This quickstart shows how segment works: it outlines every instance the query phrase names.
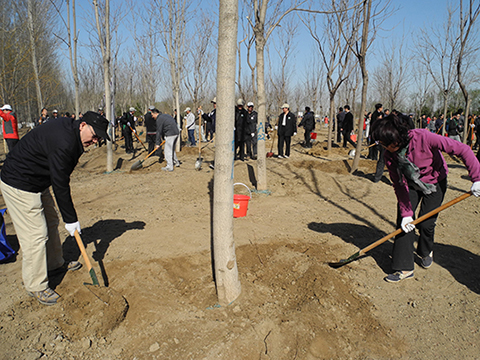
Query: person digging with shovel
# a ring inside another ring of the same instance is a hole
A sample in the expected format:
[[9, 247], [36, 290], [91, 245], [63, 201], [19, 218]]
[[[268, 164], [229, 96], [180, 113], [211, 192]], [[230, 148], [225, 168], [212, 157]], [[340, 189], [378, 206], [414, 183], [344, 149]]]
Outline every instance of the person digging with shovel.
[[[373, 139], [386, 149], [385, 154], [385, 162], [391, 178], [398, 203], [397, 214], [397, 228], [400, 227], [404, 231], [395, 238], [392, 257], [392, 268], [395, 272], [384, 278], [388, 282], [396, 282], [414, 277], [414, 254], [415, 226], [412, 222], [417, 208], [420, 204], [419, 217], [438, 207], [442, 204], [447, 187], [447, 178], [448, 170], [447, 165], [442, 155], [442, 151], [461, 158], [467, 169], [472, 182], [471, 192], [475, 197], [480, 197], [480, 164], [475, 157], [472, 150], [466, 144], [420, 129], [409, 129], [398, 116], [392, 114], [373, 123], [372, 130]], [[420, 259], [420, 265], [424, 268], [429, 268], [433, 262], [434, 231], [438, 214], [430, 217], [417, 225], [420, 233], [416, 252]]]
[[177, 124], [174, 118], [167, 114], [163, 114], [156, 108], [152, 110], [151, 109], [152, 115], [156, 122], [156, 149], [159, 149], [161, 145], [163, 139], [165, 139], [165, 151], [164, 151], [166, 162], [167, 160], [167, 166], [161, 169], [168, 172], [174, 171], [174, 167], [180, 167], [180, 162], [177, 157], [175, 147], [180, 132]]
[[87, 112], [80, 121], [64, 117], [35, 128], [24, 136], [7, 156], [1, 172], [0, 188], [11, 218], [23, 253], [22, 274], [24, 285], [28, 294], [44, 305], [55, 305], [60, 296], [49, 287], [49, 275], [80, 269], [82, 265], [77, 261], [66, 262], [63, 257], [62, 246], [58, 230], [59, 220], [50, 190], [51, 186], [66, 229], [72, 237], [76, 231], [82, 232], [72, 200], [70, 188], [70, 176], [85, 148], [100, 141], [101, 138], [111, 141], [107, 134], [108, 120], [94, 112]]

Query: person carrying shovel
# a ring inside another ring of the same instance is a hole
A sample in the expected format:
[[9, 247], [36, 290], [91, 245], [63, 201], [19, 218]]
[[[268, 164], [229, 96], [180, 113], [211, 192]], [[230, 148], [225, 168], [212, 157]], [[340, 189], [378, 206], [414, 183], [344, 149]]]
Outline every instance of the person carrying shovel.
[[156, 149], [159, 149], [164, 138], [165, 142], [165, 158], [167, 162], [167, 166], [161, 169], [168, 172], [174, 171], [174, 167], [180, 167], [180, 162], [177, 157], [175, 147], [179, 134], [179, 129], [177, 124], [174, 118], [167, 114], [163, 114], [156, 108], [151, 110], [153, 119], [155, 119], [156, 123]]
[[58, 229], [59, 221], [50, 190], [51, 186], [66, 229], [72, 237], [76, 231], [82, 232], [72, 200], [70, 188], [70, 176], [85, 148], [104, 139], [111, 140], [107, 134], [108, 120], [94, 112], [87, 112], [80, 121], [65, 117], [45, 123], [26, 134], [7, 156], [1, 172], [0, 188], [15, 229], [23, 254], [22, 275], [25, 288], [28, 294], [47, 306], [56, 304], [60, 296], [49, 287], [48, 276], [57, 273], [78, 270], [82, 265], [78, 261], [66, 262], [63, 257], [62, 246]]
[[[372, 125], [372, 133], [373, 139], [386, 149], [385, 154], [385, 162], [391, 178], [398, 203], [397, 216], [397, 228], [400, 227], [404, 231], [395, 238], [392, 257], [392, 268], [395, 272], [384, 278], [388, 282], [396, 282], [414, 277], [414, 254], [415, 226], [412, 222], [416, 209], [420, 205], [419, 217], [437, 208], [442, 204], [447, 187], [447, 165], [442, 155], [441, 151], [460, 157], [467, 168], [472, 182], [471, 192], [475, 197], [480, 197], [480, 164], [475, 157], [472, 150], [466, 144], [420, 129], [409, 129], [398, 116], [393, 114], [379, 120]], [[434, 234], [437, 214], [417, 224], [420, 234], [416, 251], [420, 259], [420, 263], [423, 268], [429, 268], [433, 262], [433, 256]]]

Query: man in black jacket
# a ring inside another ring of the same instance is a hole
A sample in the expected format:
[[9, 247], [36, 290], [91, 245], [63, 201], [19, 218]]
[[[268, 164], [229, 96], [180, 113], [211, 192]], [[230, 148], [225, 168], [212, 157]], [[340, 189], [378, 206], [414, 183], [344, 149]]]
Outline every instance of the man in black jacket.
[[238, 160], [244, 161], [245, 153], [245, 135], [247, 127], [247, 120], [248, 114], [244, 107], [244, 99], [238, 99], [236, 108], [235, 109], [235, 159], [240, 159]]
[[121, 124], [122, 132], [124, 137], [126, 153], [134, 153], [133, 141], [132, 132], [135, 131], [135, 119], [134, 114], [136, 109], [130, 106], [129, 112], [124, 114], [121, 119]]
[[70, 176], [85, 148], [97, 142], [102, 138], [110, 140], [107, 134], [108, 121], [97, 113], [87, 112], [80, 121], [69, 118], [62, 118], [48, 122], [26, 134], [13, 150], [8, 154], [1, 172], [0, 188], [14, 226], [23, 254], [22, 275], [26, 292], [44, 305], [54, 305], [60, 296], [49, 288], [48, 271], [78, 270], [82, 265], [76, 261], [66, 263], [63, 257], [62, 248], [58, 227], [59, 221], [50, 189], [52, 186], [56, 201], [67, 230], [72, 237], [76, 231], [82, 232], [72, 200], [70, 189]]
[[206, 123], [206, 132], [205, 137], [207, 141], [212, 140], [215, 132], [216, 111], [216, 98], [215, 96], [211, 102], [212, 103], [214, 108], [211, 112], [207, 114], [202, 112], [202, 117], [203, 119]]
[[311, 110], [309, 106], [305, 107], [305, 113], [299, 125], [299, 126], [303, 126], [305, 131], [304, 137], [305, 141], [305, 147], [308, 148], [312, 148], [311, 137], [311, 132], [314, 130], [315, 126], [315, 119], [314, 114]]
[[350, 109], [349, 105], [345, 105], [344, 107], [345, 115], [343, 123], [343, 147], [346, 148], [347, 146], [347, 142], [348, 142], [355, 148], [356, 148], [356, 144], [350, 137], [352, 132], [354, 128], [354, 120], [353, 115], [350, 111]]
[[[375, 160], [379, 159], [379, 152], [381, 152], [380, 158], [382, 158], [384, 153], [383, 151], [383, 147], [380, 145], [373, 145], [375, 142], [372, 137], [369, 144], [372, 145], [369, 149], [369, 153], [367, 157], [367, 159]], [[383, 116], [383, 105], [379, 103], [378, 102], [375, 106], [375, 111], [372, 113], [370, 125], [370, 129], [372, 129], [376, 121], [382, 118]]]
[[[156, 128], [156, 120], [152, 117], [152, 112], [155, 108], [155, 106], [150, 106], [147, 112], [144, 116], [144, 120], [146, 129], [146, 141], [148, 145], [148, 152], [149, 154], [154, 150], [155, 146], [157, 133]], [[159, 156], [161, 162], [163, 158], [162, 149], [161, 146], [155, 153], [155, 155]]]
[[[291, 138], [292, 136], [296, 135], [297, 129], [297, 122], [296, 117], [289, 109], [289, 105], [285, 103], [282, 106], [282, 113], [279, 115], [277, 128], [278, 132], [278, 158], [289, 158], [290, 154]], [[284, 144], [285, 146], [285, 155], [284, 152]]]

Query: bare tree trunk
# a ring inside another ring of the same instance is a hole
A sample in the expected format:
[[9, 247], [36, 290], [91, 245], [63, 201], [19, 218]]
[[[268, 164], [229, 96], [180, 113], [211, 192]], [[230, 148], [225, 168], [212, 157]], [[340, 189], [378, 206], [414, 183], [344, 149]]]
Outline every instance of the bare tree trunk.
[[[362, 93], [360, 113], [361, 115], [359, 119], [358, 126], [359, 129], [363, 129], [363, 115], [365, 111], [367, 98], [368, 77], [368, 73], [366, 67], [366, 60], [368, 39], [369, 29], [370, 15], [372, 3], [372, 0], [365, 0], [363, 8], [363, 26], [362, 33], [361, 48], [360, 52], [357, 56], [361, 70], [362, 78]], [[359, 131], [357, 138], [357, 143], [355, 155], [352, 165], [351, 171], [352, 175], [358, 168], [359, 163], [362, 145], [363, 131]]]
[[[93, 0], [98, 37], [103, 59], [103, 65], [105, 100], [105, 108], [106, 117], [109, 121], [109, 127], [108, 132], [112, 135], [112, 121], [111, 123], [112, 115], [111, 103], [110, 68], [111, 58], [110, 35], [110, 0], [105, 0], [104, 34], [100, 24], [100, 16], [98, 0]], [[113, 172], [113, 155], [112, 142], [107, 140], [107, 173]]]
[[[443, 112], [444, 116], [444, 120], [442, 130], [442, 136], [445, 136], [445, 134], [447, 123], [447, 114], [448, 98], [448, 94], [443, 94], [444, 100], [444, 108]], [[420, 127], [422, 126], [421, 121], [420, 119]]]
[[266, 112], [266, 100], [265, 85], [264, 62], [264, 50], [265, 40], [263, 36], [256, 37], [256, 51], [257, 87], [258, 109], [257, 153], [257, 178], [258, 176], [257, 187], [258, 190], [267, 190], [266, 152], [265, 136]]
[[[333, 119], [335, 115], [335, 103], [334, 101], [335, 93], [330, 93], [329, 106], [329, 118], [330, 120], [328, 126], [327, 148], [327, 152], [330, 153], [332, 146], [332, 134], [334, 134], [334, 139], [335, 141], [335, 136], [333, 126]], [[337, 122], [335, 122], [337, 128], [338, 125]]]
[[233, 168], [234, 154], [232, 149], [234, 130], [234, 118], [235, 88], [236, 45], [238, 21], [238, 0], [221, 0], [219, 12], [219, 27], [217, 73], [216, 149], [215, 154], [214, 201], [213, 219], [214, 261], [217, 294], [220, 305], [227, 305], [236, 299], [241, 292], [241, 286], [238, 276], [238, 272], [233, 234]]
[[44, 107], [41, 89], [39, 76], [39, 72], [37, 59], [36, 52], [36, 43], [34, 25], [34, 21], [33, 16], [34, 18], [33, 0], [28, 0], [28, 21], [29, 35], [31, 55], [32, 61], [32, 65], [34, 73], [34, 79], [36, 91], [38, 111], [39, 111]]
[[[72, 13], [73, 25], [71, 24], [70, 9], [70, 0], [66, 0], [67, 10], [67, 21], [68, 43], [70, 63], [73, 77], [74, 81], [75, 97], [74, 104], [75, 118], [79, 118], [80, 105], [79, 104], [79, 91], [80, 81], [78, 76], [77, 55], [77, 46], [78, 40], [76, 26], [76, 5], [75, 0], [72, 0]], [[73, 34], [73, 45], [72, 42], [72, 32]]]

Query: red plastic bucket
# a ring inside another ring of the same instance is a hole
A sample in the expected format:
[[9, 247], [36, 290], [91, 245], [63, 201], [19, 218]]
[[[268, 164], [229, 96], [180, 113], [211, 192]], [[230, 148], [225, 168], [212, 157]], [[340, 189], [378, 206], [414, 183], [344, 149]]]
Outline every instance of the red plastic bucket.
[[315, 132], [311, 132], [310, 136], [312, 140], [313, 139], [316, 139], [317, 137], [317, 133]]
[[248, 207], [249, 200], [251, 199], [251, 192], [250, 190], [245, 184], [241, 183], [235, 183], [234, 186], [237, 185], [241, 185], [245, 187], [249, 192], [250, 195], [246, 195], [234, 194], [233, 199], [233, 217], [236, 218], [242, 217], [246, 216]]

